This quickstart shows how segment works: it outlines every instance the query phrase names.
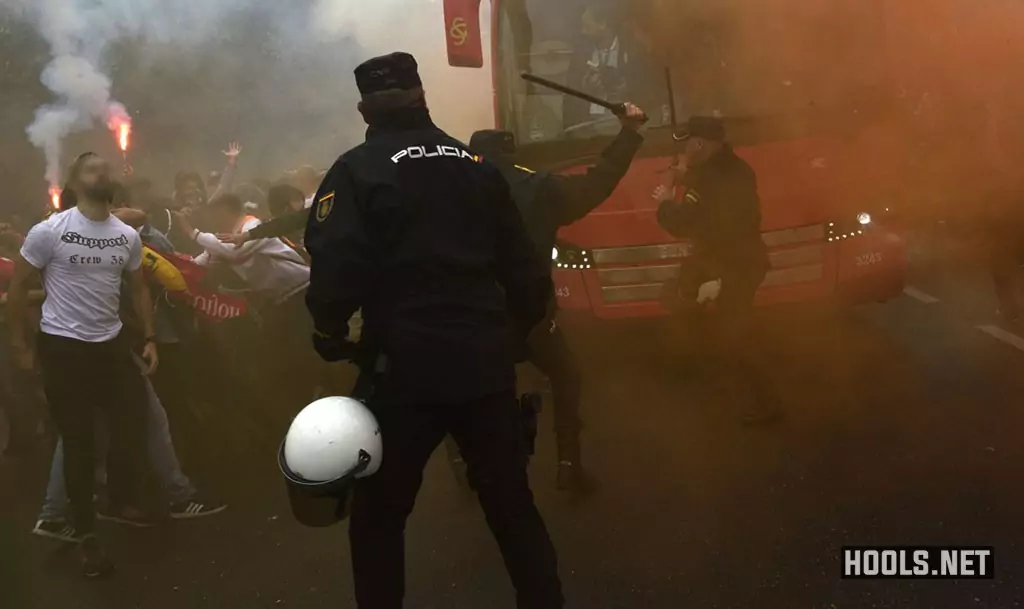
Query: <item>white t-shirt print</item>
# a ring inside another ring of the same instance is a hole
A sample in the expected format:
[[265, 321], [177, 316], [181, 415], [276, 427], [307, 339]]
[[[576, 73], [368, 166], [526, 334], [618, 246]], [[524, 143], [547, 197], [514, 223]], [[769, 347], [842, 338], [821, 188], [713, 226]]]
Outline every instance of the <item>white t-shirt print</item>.
[[29, 264], [42, 271], [46, 297], [42, 309], [41, 329], [43, 333], [89, 342], [104, 342], [116, 338], [122, 327], [119, 312], [123, 273], [139, 270], [141, 263], [141, 239], [137, 232], [113, 216], [99, 222], [88, 220], [76, 207], [52, 216], [29, 231], [20, 254]]

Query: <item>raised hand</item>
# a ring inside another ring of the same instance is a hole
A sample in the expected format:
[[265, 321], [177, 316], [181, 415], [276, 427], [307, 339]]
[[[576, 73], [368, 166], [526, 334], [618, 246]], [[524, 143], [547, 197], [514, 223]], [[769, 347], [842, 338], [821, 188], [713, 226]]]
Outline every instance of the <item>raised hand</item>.
[[229, 163], [233, 164], [237, 163], [237, 159], [240, 154], [242, 150], [241, 145], [237, 142], [230, 142], [227, 150], [222, 152], [228, 159]]

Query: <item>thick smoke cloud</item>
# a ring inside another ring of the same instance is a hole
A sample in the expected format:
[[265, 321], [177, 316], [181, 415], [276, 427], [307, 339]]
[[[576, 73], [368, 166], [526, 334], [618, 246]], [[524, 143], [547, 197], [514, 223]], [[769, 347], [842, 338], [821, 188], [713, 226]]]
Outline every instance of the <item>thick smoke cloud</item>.
[[[351, 0], [318, 0], [313, 11], [314, 26], [321, 38], [332, 39], [350, 33], [367, 52], [368, 56], [400, 49], [413, 53], [419, 60], [421, 74], [435, 120], [455, 136], [467, 139], [474, 130], [493, 127], [493, 115], [490, 70], [457, 69], [449, 67], [445, 55], [445, 31], [442, 0], [376, 0], [369, 2], [355, 2]], [[481, 20], [485, 48], [489, 45], [490, 0], [482, 0]]]
[[110, 99], [111, 82], [106, 76], [98, 71], [92, 63], [83, 57], [74, 55], [58, 55], [44, 70], [41, 77], [42, 83], [61, 101], [40, 108], [36, 113], [35, 120], [27, 129], [30, 141], [44, 152], [46, 159], [46, 180], [54, 186], [59, 182], [59, 167], [62, 142], [68, 134], [90, 128], [94, 121], [105, 117], [112, 111], [111, 107], [123, 109], [120, 104]]
[[441, 2], [434, 0], [379, 0], [357, 3], [346, 0], [192, 0], [0, 0], [0, 11], [13, 12], [32, 25], [48, 46], [51, 59], [39, 77], [49, 92], [27, 129], [28, 139], [47, 156], [46, 179], [56, 181], [64, 148], [101, 147], [112, 153], [113, 139], [103, 128], [110, 113], [124, 103], [137, 126], [132, 158], [136, 171], [163, 179], [180, 168], [214, 168], [220, 163], [218, 152], [231, 138], [243, 141], [245, 168], [274, 179], [282, 170], [302, 164], [329, 165], [340, 152], [361, 140], [364, 126], [354, 107], [358, 97], [350, 70], [367, 57], [396, 50], [406, 50], [417, 55], [436, 121], [459, 137], [493, 122], [488, 74], [482, 70], [459, 70], [446, 66]]
[[[890, 198], [921, 217], [953, 217], [978, 213], [993, 200], [1020, 198], [1019, 166], [1024, 160], [1024, 96], [1012, 77], [1024, 66], [1024, 42], [1019, 33], [1024, 25], [1024, 9], [1020, 3], [967, 0], [935, 0], [925, 3], [896, 0], [715, 0], [627, 0], [632, 8], [638, 8], [659, 53], [672, 61], [681, 98], [691, 102], [693, 111], [735, 117], [741, 126], [760, 122], [773, 128], [773, 137], [791, 139], [835, 137], [829, 159], [850, 174], [885, 178], [868, 184], [866, 196]], [[853, 186], [843, 190], [859, 195]]]

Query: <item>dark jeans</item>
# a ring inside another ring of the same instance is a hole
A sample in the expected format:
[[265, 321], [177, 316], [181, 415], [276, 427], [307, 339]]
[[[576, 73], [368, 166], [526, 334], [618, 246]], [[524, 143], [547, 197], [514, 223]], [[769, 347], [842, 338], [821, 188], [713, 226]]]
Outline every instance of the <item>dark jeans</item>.
[[534, 340], [529, 346], [529, 361], [533, 364], [550, 380], [553, 396], [555, 430], [557, 439], [559, 458], [575, 461], [579, 460], [579, 435], [583, 425], [580, 416], [581, 388], [581, 375], [574, 355], [560, 327], [552, 321], [549, 331], [542, 334], [536, 334]]
[[139, 369], [133, 361], [130, 346], [123, 335], [109, 342], [90, 343], [40, 333], [37, 343], [44, 387], [53, 419], [63, 439], [65, 480], [75, 527], [80, 534], [86, 535], [94, 532], [95, 520], [93, 500], [95, 481], [95, 439], [96, 419], [101, 410], [106, 415], [110, 436], [110, 445], [107, 462], [109, 496], [112, 506], [125, 506], [135, 502], [146, 462], [146, 387]]
[[196, 368], [190, 360], [192, 355], [187, 344], [181, 343], [158, 343], [159, 363], [157, 371], [150, 379], [165, 410], [171, 418], [183, 416], [190, 411], [190, 392], [195, 392], [197, 377], [193, 372]]
[[404, 529], [422, 481], [422, 472], [429, 458], [448, 432], [455, 438], [470, 468], [476, 472], [478, 497], [490, 529], [496, 539], [517, 594], [518, 609], [558, 609], [563, 603], [555, 552], [528, 485], [522, 429], [515, 393], [511, 391], [462, 404], [412, 407], [371, 403], [380, 423], [387, 453], [377, 474], [358, 481], [354, 492], [350, 528], [350, 537], [357, 604], [360, 609], [401, 609], [405, 590]]

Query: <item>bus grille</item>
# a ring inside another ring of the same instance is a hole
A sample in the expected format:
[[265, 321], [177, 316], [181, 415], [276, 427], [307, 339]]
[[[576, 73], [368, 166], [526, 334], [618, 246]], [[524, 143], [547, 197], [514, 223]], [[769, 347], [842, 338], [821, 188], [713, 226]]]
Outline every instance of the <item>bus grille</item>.
[[[678, 276], [682, 260], [693, 252], [688, 242], [666, 244], [598, 249], [592, 251], [605, 304], [616, 304], [660, 300], [665, 283]], [[823, 267], [825, 227], [821, 224], [762, 233], [762, 237], [769, 248], [770, 269], [761, 287], [775, 287], [817, 281], [823, 278]]]

